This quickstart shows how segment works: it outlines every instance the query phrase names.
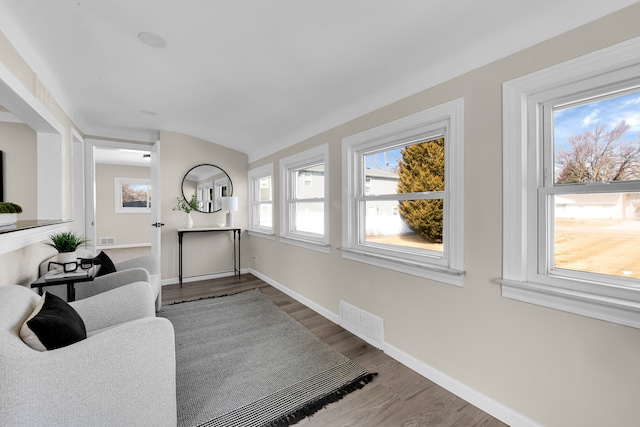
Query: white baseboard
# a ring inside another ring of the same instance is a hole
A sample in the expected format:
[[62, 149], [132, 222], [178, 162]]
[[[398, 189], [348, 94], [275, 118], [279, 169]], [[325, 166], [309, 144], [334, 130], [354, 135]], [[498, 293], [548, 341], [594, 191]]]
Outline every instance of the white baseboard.
[[[202, 275], [195, 276], [183, 277], [183, 284], [193, 282], [205, 280], [215, 279], [234, 276], [234, 272], [229, 271], [229, 272], [216, 273], [212, 274]], [[176, 278], [165, 279], [161, 281], [161, 286], [165, 286], [179, 283], [179, 277], [174, 277]], [[240, 274], [244, 274], [250, 272], [248, 269], [241, 269]]]
[[295, 299], [306, 306], [334, 323], [339, 324], [339, 315], [330, 311], [307, 298], [290, 289], [285, 286], [266, 276], [250, 268], [248, 272], [259, 278], [279, 290]]
[[470, 387], [454, 378], [425, 363], [397, 348], [392, 345], [385, 342], [383, 350], [388, 355], [409, 368], [480, 409], [508, 425], [512, 427], [541, 427], [541, 425], [495, 400]]
[[[541, 427], [541, 425], [512, 409], [474, 389], [386, 342], [384, 341], [382, 351], [402, 364], [492, 416], [512, 427]], [[270, 278], [250, 268], [248, 272], [295, 299], [334, 323], [339, 324], [339, 315], [332, 312]]]

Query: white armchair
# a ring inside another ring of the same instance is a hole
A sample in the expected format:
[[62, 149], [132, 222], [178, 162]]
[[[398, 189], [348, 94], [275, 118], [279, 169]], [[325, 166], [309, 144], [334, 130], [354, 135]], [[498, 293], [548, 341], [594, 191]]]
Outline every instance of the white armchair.
[[154, 297], [148, 283], [134, 283], [70, 304], [78, 313], [85, 323], [87, 338], [74, 344], [54, 350], [41, 352], [32, 349], [23, 342], [19, 334], [20, 329], [40, 298], [35, 292], [22, 286], [9, 285], [0, 287], [0, 425], [7, 426], [147, 426], [175, 426], [177, 421], [176, 402], [176, 370], [174, 332], [171, 323], [167, 319], [155, 317]]
[[[92, 282], [78, 284], [75, 289], [75, 294], [77, 301], [115, 288], [121, 286], [138, 281], [144, 281], [149, 283], [154, 294], [156, 311], [160, 310], [162, 297], [161, 292], [161, 285], [160, 264], [157, 256], [147, 255], [114, 264], [117, 272], [95, 278]], [[48, 286], [46, 290], [59, 296], [65, 298], [66, 296], [66, 286], [60, 285], [58, 286]], [[41, 263], [39, 271], [40, 275], [44, 275], [47, 271], [48, 266], [50, 261], [55, 261], [55, 256]], [[94, 258], [94, 254], [84, 249], [77, 249], [78, 257], [83, 258]]]

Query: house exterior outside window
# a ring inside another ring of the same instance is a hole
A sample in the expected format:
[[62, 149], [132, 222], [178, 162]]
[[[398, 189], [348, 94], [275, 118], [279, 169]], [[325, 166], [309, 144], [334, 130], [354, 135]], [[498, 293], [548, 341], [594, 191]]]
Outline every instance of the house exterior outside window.
[[502, 294], [507, 297], [640, 328], [640, 269], [637, 265], [640, 257], [638, 224], [640, 201], [640, 129], [636, 126], [640, 112], [640, 41], [632, 40], [506, 83], [503, 87], [504, 159], [504, 244]]
[[342, 257], [459, 286], [463, 286], [463, 145], [464, 101], [460, 99], [409, 116], [343, 139], [343, 186], [346, 190], [343, 194], [343, 236]]
[[248, 175], [249, 189], [249, 232], [253, 234], [267, 236], [273, 236], [274, 232], [273, 217], [273, 162], [249, 171]]
[[327, 253], [330, 251], [329, 242], [329, 223], [328, 186], [329, 182], [328, 151], [328, 145], [325, 144], [280, 160], [280, 198], [281, 202], [280, 215], [280, 240], [285, 243], [292, 244]]

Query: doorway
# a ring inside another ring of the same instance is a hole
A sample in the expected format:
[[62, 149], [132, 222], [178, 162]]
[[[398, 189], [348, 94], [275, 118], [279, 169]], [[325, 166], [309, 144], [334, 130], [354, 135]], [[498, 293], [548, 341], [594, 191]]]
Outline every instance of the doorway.
[[90, 241], [87, 246], [94, 252], [104, 251], [117, 262], [144, 254], [160, 254], [160, 228], [153, 225], [160, 225], [160, 208], [154, 201], [154, 194], [158, 195], [156, 200], [160, 201], [159, 143], [133, 143], [93, 139], [86, 139], [85, 168], [87, 173], [85, 234]]

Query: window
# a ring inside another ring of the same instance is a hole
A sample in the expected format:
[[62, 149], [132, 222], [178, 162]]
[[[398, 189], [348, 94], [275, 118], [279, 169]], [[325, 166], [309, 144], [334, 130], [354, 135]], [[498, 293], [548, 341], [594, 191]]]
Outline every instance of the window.
[[460, 99], [343, 139], [343, 156], [345, 163], [343, 174], [343, 188], [348, 189], [343, 195], [343, 257], [461, 286], [463, 282], [463, 229], [462, 189], [463, 185], [463, 121], [464, 101]]
[[504, 212], [503, 296], [640, 328], [640, 276], [638, 238], [640, 195], [640, 130], [638, 124], [640, 107], [640, 40], [633, 40], [504, 84], [503, 90]]
[[286, 158], [280, 161], [281, 190], [281, 241], [329, 253], [329, 231], [328, 190], [328, 147], [326, 144]]
[[249, 231], [268, 234], [273, 234], [273, 164], [271, 163], [249, 171], [249, 207], [250, 205], [249, 218]]
[[151, 187], [149, 179], [121, 178], [115, 178], [115, 213], [150, 213], [151, 205]]

